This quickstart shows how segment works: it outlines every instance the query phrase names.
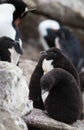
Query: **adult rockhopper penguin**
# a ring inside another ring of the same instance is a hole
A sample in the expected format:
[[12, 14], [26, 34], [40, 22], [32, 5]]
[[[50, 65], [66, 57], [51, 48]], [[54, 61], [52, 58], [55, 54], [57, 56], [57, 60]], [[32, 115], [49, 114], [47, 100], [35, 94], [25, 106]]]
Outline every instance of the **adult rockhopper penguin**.
[[47, 50], [52, 47], [55, 47], [61, 50], [64, 55], [70, 59], [68, 60], [71, 60], [73, 64], [74, 64], [78, 71], [80, 71], [83, 65], [84, 59], [84, 55], [81, 48], [80, 42], [78, 40], [70, 30], [62, 25], [58, 22], [54, 20], [46, 19], [48, 20], [45, 20], [41, 22], [40, 23], [38, 27], [38, 31], [40, 36], [40, 41], [45, 51], [46, 50]]
[[[12, 48], [11, 50], [11, 54], [12, 52], [14, 56], [15, 54], [17, 58], [14, 60], [13, 60], [14, 62], [12, 63], [17, 64], [18, 64], [18, 63], [20, 56], [21, 54], [22, 56], [22, 42], [20, 37], [19, 28], [18, 30], [18, 25], [21, 19], [27, 14], [28, 10], [28, 8], [26, 4], [21, 0], [2, 0], [0, 6], [0, 18], [1, 16], [0, 23], [0, 37], [1, 37], [5, 36], [10, 38], [15, 41], [15, 42], [17, 45], [17, 50], [16, 48]], [[20, 49], [21, 51], [18, 50]], [[13, 58], [14, 58], [13, 56], [12, 60]]]

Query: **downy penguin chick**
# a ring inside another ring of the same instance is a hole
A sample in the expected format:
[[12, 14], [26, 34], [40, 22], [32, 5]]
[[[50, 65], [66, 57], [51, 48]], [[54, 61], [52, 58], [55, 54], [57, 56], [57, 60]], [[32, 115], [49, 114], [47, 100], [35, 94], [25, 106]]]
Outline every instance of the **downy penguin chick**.
[[82, 110], [82, 105], [81, 92], [79, 87], [76, 81], [72, 75], [70, 73], [63, 69], [60, 68], [56, 68], [52, 70], [47, 73], [48, 74], [43, 75], [40, 81], [40, 83], [42, 99], [44, 103], [45, 109], [50, 117], [62, 122], [69, 124], [71, 124], [79, 119], [80, 119]]
[[49, 71], [55, 68], [61, 68], [65, 70], [71, 74], [72, 74], [72, 75], [76, 81], [78, 85], [80, 85], [79, 78], [78, 74], [75, 68], [71, 62], [63, 55], [59, 49], [55, 48], [52, 48], [46, 51], [41, 52], [42, 55], [41, 56], [35, 69], [33, 73], [32, 74], [30, 81], [29, 88], [29, 96], [30, 100], [33, 100], [33, 104], [35, 108], [43, 109], [43, 110], [45, 109], [44, 106], [41, 96], [40, 80], [43, 75]]

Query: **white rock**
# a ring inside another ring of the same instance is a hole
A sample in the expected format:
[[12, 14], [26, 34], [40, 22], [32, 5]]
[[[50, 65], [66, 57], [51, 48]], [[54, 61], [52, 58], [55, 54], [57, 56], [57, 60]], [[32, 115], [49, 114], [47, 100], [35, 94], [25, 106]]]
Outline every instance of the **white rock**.
[[26, 125], [24, 121], [19, 117], [18, 118], [15, 114], [14, 116], [14, 113], [12, 113], [5, 109], [0, 107], [0, 130], [28, 130]]
[[27, 82], [24, 76], [23, 75], [22, 70], [18, 67], [13, 64], [6, 62], [0, 62], [0, 105], [3, 106], [7, 107], [8, 109], [21, 116], [22, 116], [28, 113], [32, 108], [32, 101], [30, 101], [28, 100], [28, 96], [29, 92]]
[[24, 60], [22, 59], [19, 65], [19, 66], [22, 70], [24, 74], [26, 77], [28, 84], [29, 84], [30, 79], [33, 72], [37, 64], [37, 62], [30, 60]]

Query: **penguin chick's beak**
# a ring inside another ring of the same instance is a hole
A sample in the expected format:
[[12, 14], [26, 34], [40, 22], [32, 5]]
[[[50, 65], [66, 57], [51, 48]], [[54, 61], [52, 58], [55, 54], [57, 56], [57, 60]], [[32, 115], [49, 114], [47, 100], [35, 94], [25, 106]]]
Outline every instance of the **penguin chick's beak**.
[[18, 20], [17, 18], [14, 23], [17, 27], [19, 25], [20, 21], [19, 17]]
[[43, 55], [48, 55], [46, 51], [41, 51], [40, 54]]

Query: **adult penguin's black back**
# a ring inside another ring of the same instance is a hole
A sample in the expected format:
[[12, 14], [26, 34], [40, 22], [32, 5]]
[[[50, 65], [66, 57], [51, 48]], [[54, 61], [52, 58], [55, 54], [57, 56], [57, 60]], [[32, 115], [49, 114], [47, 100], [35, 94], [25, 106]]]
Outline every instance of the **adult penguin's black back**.
[[[46, 70], [46, 73], [50, 71], [52, 69], [57, 68], [61, 68], [67, 71], [71, 74], [72, 74], [72, 75], [76, 81], [78, 85], [80, 84], [79, 81], [79, 77], [77, 72], [75, 68], [71, 62], [62, 54], [60, 50], [56, 48], [52, 48], [52, 49], [45, 51], [41, 52], [42, 55], [41, 56], [35, 69], [31, 77], [30, 83], [29, 86], [29, 97], [32, 101], [33, 100], [34, 107], [37, 108], [41, 109], [45, 109], [44, 106], [41, 96], [40, 80], [43, 75], [44, 75], [44, 74]], [[47, 62], [47, 66], [46, 64]]]
[[44, 104], [46, 110], [50, 116], [51, 117], [59, 121], [70, 124], [74, 122], [79, 119], [80, 119], [82, 110], [82, 105], [81, 92], [79, 87], [73, 76], [68, 72], [65, 70], [60, 68], [56, 68], [52, 70], [47, 73], [48, 74], [43, 75], [40, 81], [41, 93]]
[[64, 27], [61, 27], [58, 32], [59, 41], [61, 48], [62, 53], [66, 55], [64, 56], [66, 56], [70, 59], [77, 69], [79, 71], [80, 71], [83, 65], [84, 59], [84, 55], [82, 51], [80, 43], [76, 38], [70, 31], [70, 30]]

